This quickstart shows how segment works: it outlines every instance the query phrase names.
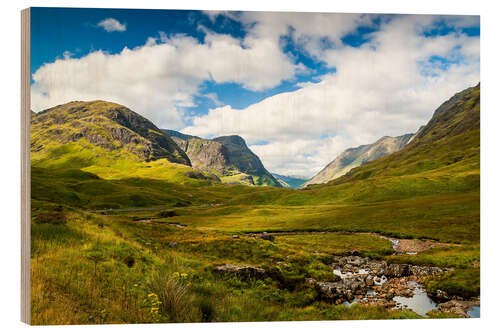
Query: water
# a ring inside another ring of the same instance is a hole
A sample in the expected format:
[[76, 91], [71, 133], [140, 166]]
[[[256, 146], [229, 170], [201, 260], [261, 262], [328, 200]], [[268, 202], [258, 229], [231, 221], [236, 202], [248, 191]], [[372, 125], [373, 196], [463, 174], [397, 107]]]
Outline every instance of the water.
[[399, 245], [399, 240], [391, 238], [388, 239], [391, 241], [393, 249], [394, 249], [396, 252]]
[[360, 296], [356, 295], [354, 299], [351, 302], [347, 301], [346, 301], [342, 304], [349, 307], [352, 305], [358, 303], [361, 299], [365, 299]]
[[374, 285], [379, 286], [381, 286], [386, 283], [388, 279], [386, 279], [388, 278], [384, 275], [380, 277], [380, 281], [377, 282], [377, 281], [376, 277], [373, 282], [374, 282]]
[[412, 281], [407, 284], [415, 286], [415, 289], [413, 290], [414, 296], [410, 297], [395, 296], [393, 299], [396, 303], [396, 308], [406, 308], [411, 310], [419, 315], [424, 316], [430, 311], [437, 308], [437, 304], [433, 301], [429, 297], [426, 292], [418, 283]]
[[471, 306], [472, 309], [467, 312], [468, 315], [472, 318], [480, 318], [480, 306]]
[[[357, 273], [350, 272], [346, 272], [344, 273], [339, 269], [333, 269], [333, 274], [338, 276], [342, 279], [353, 277], [353, 276], [366, 275], [370, 274], [370, 271], [365, 269], [359, 269]], [[387, 280], [388, 279], [384, 276], [382, 276], [380, 282], [375, 282], [374, 280], [375, 285], [380, 285], [384, 284]]]

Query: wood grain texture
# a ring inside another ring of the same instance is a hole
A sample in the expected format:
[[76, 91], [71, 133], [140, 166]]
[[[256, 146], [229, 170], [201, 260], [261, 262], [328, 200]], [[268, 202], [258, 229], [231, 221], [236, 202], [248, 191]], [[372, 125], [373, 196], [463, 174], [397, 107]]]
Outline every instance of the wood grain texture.
[[31, 117], [30, 104], [30, 9], [28, 8], [21, 11], [21, 321], [30, 324], [31, 311], [30, 292], [30, 207], [30, 121]]

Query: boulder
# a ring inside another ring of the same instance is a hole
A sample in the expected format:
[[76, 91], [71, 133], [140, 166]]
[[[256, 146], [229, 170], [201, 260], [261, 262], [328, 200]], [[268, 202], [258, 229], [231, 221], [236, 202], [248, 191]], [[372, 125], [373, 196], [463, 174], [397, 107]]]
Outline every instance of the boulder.
[[424, 277], [443, 273], [443, 269], [442, 269], [438, 267], [420, 266], [414, 265], [410, 265], [409, 268], [409, 274], [412, 275], [419, 277]]
[[344, 290], [342, 282], [317, 282], [316, 285], [316, 289], [318, 290], [320, 298], [324, 300], [334, 301], [339, 299], [343, 299], [344, 297]]
[[267, 240], [273, 242], [275, 238], [273, 235], [267, 234], [263, 233], [265, 234], [262, 234], [258, 235], [258, 238], [265, 240]]
[[464, 303], [466, 302], [455, 301], [457, 300], [453, 300], [443, 303], [438, 304], [438, 310], [445, 312], [456, 314], [462, 317], [468, 317], [467, 310], [469, 305]]
[[374, 285], [374, 277], [371, 275], [367, 275], [365, 279], [365, 283], [367, 287], [370, 287]]
[[215, 267], [214, 272], [223, 275], [236, 277], [242, 280], [259, 279], [265, 279], [267, 275], [265, 270], [261, 268], [245, 265], [241, 266], [229, 264], [219, 266]]
[[385, 271], [385, 275], [389, 277], [400, 277], [407, 276], [410, 274], [409, 269], [409, 265], [407, 264], [389, 264], [386, 269]]

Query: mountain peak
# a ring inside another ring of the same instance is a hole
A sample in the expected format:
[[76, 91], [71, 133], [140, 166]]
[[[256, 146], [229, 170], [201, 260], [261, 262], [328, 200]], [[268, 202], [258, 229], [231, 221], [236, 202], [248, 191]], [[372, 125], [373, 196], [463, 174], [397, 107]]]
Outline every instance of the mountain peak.
[[233, 135], [223, 136], [212, 139], [205, 139], [170, 130], [162, 130], [172, 137], [179, 147], [183, 149], [189, 157], [194, 167], [217, 174], [224, 182], [251, 184], [249, 185], [267, 185], [279, 187], [281, 186], [280, 182], [267, 171], [257, 155], [254, 154], [248, 147], [244, 139], [237, 135]]
[[240, 136], [238, 135], [229, 135], [227, 136], [222, 136], [212, 139], [215, 141], [227, 144], [230, 144], [243, 147], [247, 147], [246, 141]]
[[151, 122], [142, 116], [120, 104], [99, 100], [93, 101], [75, 101], [60, 105], [40, 112], [32, 119], [32, 131], [38, 134], [33, 136], [33, 144], [41, 149], [49, 137], [54, 141], [64, 144], [71, 143], [79, 143], [83, 140], [91, 145], [97, 146], [108, 151], [123, 150], [144, 160], [153, 160], [165, 158], [172, 162], [191, 165], [187, 155], [176, 145], [174, 141]]

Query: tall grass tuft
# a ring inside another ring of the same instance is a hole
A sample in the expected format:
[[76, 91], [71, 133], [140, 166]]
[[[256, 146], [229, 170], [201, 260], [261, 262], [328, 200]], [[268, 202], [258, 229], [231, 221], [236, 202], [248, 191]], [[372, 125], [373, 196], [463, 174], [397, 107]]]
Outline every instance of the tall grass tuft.
[[149, 279], [148, 278], [147, 286], [151, 292], [157, 295], [160, 302], [159, 307], [160, 313], [170, 322], [186, 322], [199, 321], [199, 310], [194, 304], [193, 297], [190, 293], [187, 285], [185, 281], [163, 271], [155, 271]]

